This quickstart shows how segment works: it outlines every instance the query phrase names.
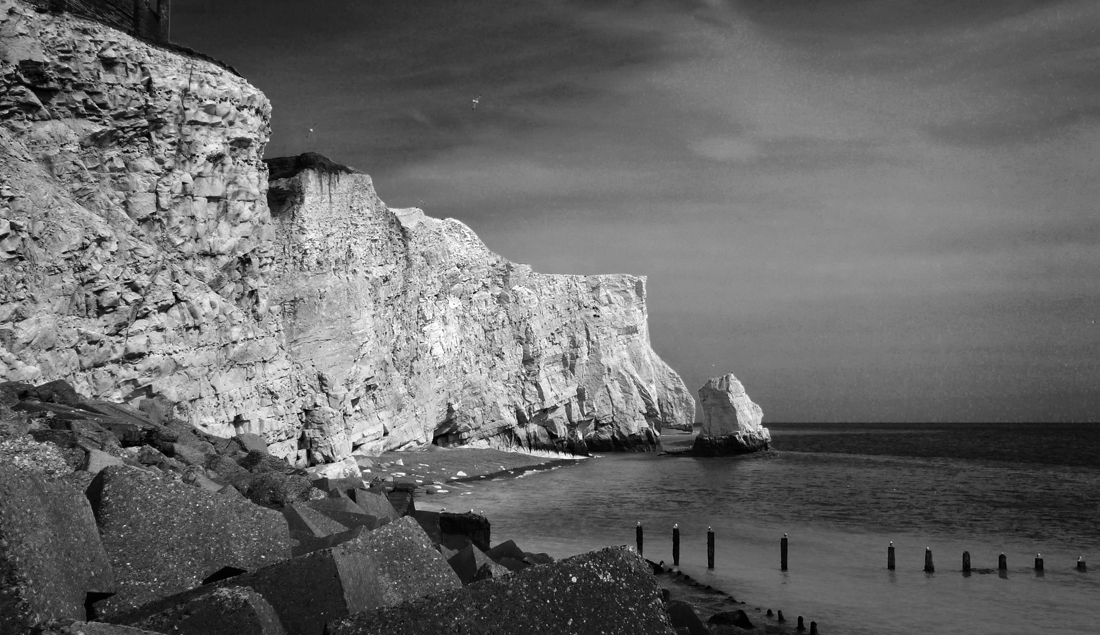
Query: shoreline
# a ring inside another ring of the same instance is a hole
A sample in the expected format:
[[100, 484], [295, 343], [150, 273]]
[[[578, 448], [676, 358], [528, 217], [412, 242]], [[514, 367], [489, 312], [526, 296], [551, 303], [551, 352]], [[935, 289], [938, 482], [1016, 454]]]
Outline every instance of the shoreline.
[[[363, 470], [365, 479], [378, 478], [396, 483], [413, 481], [416, 485], [418, 510], [439, 512], [445, 509], [444, 503], [474, 489], [477, 483], [523, 477], [530, 474], [577, 464], [581, 460], [604, 458], [600, 455], [572, 457], [533, 454], [484, 448], [455, 447], [418, 450], [389, 451], [371, 459], [373, 466]], [[797, 615], [785, 615], [786, 622], [779, 622], [777, 614], [769, 615], [767, 603], [747, 603], [725, 589], [718, 589], [694, 579], [677, 567], [665, 566], [663, 561], [656, 563], [647, 559], [652, 568], [659, 588], [673, 600], [679, 600], [688, 604], [713, 633], [743, 633], [794, 634]], [[657, 455], [672, 457], [686, 456], [674, 448], [693, 442], [694, 433], [675, 431], [662, 435], [662, 451]], [[750, 630], [726, 625], [706, 624], [707, 620], [717, 613], [739, 611], [743, 611], [755, 627]], [[446, 496], [435, 497], [428, 488], [440, 477], [444, 478]], [[536, 553], [543, 548], [538, 543], [520, 546]], [[505, 541], [516, 537], [504, 536]], [[810, 621], [806, 620], [807, 634]]]

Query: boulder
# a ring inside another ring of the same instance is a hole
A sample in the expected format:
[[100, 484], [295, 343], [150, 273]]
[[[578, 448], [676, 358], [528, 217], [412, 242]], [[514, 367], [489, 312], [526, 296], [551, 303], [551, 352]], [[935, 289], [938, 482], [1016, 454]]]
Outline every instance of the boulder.
[[708, 619], [708, 623], [718, 625], [731, 625], [743, 629], [750, 630], [755, 627], [743, 610], [738, 609], [733, 611], [728, 611], [717, 613], [712, 616]]
[[82, 492], [62, 482], [51, 482], [35, 472], [0, 465], [0, 633], [23, 633], [39, 622], [50, 619], [86, 619], [85, 603], [91, 598], [113, 593], [117, 587], [114, 573], [97, 531], [92, 510]]
[[289, 557], [291, 543], [284, 518], [278, 512], [262, 508], [247, 501], [189, 486], [170, 478], [127, 467], [107, 467], [92, 481], [87, 493], [98, 524], [103, 544], [118, 579], [118, 594], [95, 605], [98, 612], [106, 616], [128, 610], [153, 600], [197, 586], [210, 575], [226, 567], [252, 570]]
[[634, 550], [624, 547], [610, 547], [500, 578], [496, 578], [397, 605], [336, 620], [328, 624], [327, 635], [364, 635], [370, 633], [384, 633], [388, 635], [418, 635], [424, 633], [527, 633], [562, 633], [602, 635], [634, 635], [638, 633], [672, 635], [674, 631], [663, 608], [655, 579], [645, 562]]
[[733, 373], [709, 379], [699, 390], [700, 403], [703, 411], [703, 424], [691, 451], [698, 456], [715, 456], [744, 454], [768, 449], [771, 440], [769, 431], [761, 425], [763, 414], [761, 408], [750, 400], [743, 387]]
[[248, 453], [253, 452], [258, 452], [264, 454], [268, 454], [268, 446], [266, 440], [258, 434], [245, 432], [239, 434], [234, 438], [243, 451]]
[[687, 628], [689, 635], [711, 635], [708, 628], [695, 611], [691, 605], [686, 602], [679, 600], [668, 600], [665, 604], [666, 611], [674, 628]]

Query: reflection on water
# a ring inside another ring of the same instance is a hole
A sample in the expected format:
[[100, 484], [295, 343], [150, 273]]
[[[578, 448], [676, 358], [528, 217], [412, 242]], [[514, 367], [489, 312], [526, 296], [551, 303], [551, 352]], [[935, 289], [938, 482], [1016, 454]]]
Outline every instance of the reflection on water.
[[[645, 556], [671, 563], [671, 526], [680, 523], [683, 570], [763, 609], [772, 608], [818, 621], [823, 633], [1029, 633], [1033, 632], [1096, 633], [1100, 616], [1100, 584], [1095, 574], [1075, 571], [1077, 556], [1100, 563], [1100, 470], [966, 460], [785, 452], [777, 458], [756, 460], [675, 458], [646, 455], [610, 456], [522, 479], [481, 485], [471, 494], [418, 501], [420, 507], [453, 505], [485, 511], [496, 539], [514, 538], [523, 548], [562, 557], [612, 544], [633, 544], [635, 523], [641, 521], [646, 529]], [[996, 569], [998, 553], [1007, 554], [1008, 574], [961, 574], [961, 553], [968, 549], [975, 569]], [[708, 525], [717, 532], [716, 570], [705, 571], [705, 536]], [[779, 572], [779, 539], [785, 531], [790, 537], [790, 571]], [[925, 546], [933, 550], [937, 572], [928, 575], [922, 571]], [[897, 549], [897, 571], [886, 570], [886, 547], [891, 540]], [[1035, 553], [1042, 552], [1047, 568], [1042, 578], [1032, 570]]]

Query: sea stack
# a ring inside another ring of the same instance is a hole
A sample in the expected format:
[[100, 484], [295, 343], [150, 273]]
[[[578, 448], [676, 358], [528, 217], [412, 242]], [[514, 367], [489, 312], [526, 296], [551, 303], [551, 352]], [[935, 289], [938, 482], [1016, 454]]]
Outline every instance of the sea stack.
[[740, 381], [731, 372], [722, 376], [711, 378], [698, 391], [703, 414], [703, 425], [693, 445], [692, 453], [698, 456], [721, 456], [745, 454], [768, 449], [771, 440], [769, 431], [761, 425], [763, 416], [762, 409], [750, 399]]

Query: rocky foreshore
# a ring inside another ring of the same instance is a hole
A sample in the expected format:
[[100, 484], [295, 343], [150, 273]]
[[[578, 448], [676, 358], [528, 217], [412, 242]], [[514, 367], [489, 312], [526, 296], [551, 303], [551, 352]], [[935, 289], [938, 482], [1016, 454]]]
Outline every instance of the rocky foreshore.
[[[489, 521], [478, 514], [417, 511], [414, 496], [425, 485], [393, 474], [397, 460], [431, 468], [432, 457], [454, 452], [466, 461], [444, 460], [438, 473], [460, 472], [474, 480], [494, 469], [525, 470], [555, 459], [520, 455], [510, 463], [497, 456], [474, 459], [463, 450], [407, 453], [402, 457], [357, 457], [357, 472], [345, 463], [302, 470], [270, 455], [258, 435], [217, 438], [197, 430], [151, 400], [144, 410], [82, 397], [65, 382], [38, 385], [0, 383], [0, 632], [77, 634], [192, 633], [334, 634], [455, 632], [474, 633], [598, 633], [751, 632], [733, 624], [711, 623], [707, 632], [688, 625], [704, 623], [659, 588], [653, 566], [628, 547], [611, 547], [554, 562], [548, 555], [524, 551], [511, 540], [493, 543]], [[385, 466], [386, 477], [369, 470]]]

